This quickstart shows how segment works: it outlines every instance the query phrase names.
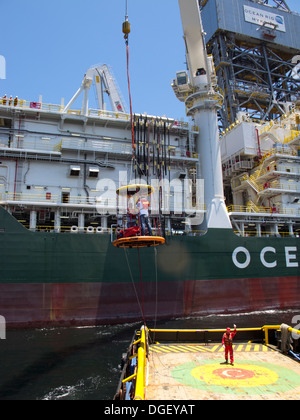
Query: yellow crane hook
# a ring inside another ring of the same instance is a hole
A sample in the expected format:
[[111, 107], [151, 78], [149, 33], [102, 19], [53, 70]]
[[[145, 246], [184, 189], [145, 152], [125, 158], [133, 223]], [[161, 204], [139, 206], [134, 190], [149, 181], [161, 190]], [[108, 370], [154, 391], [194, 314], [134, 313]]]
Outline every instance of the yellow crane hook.
[[124, 37], [127, 41], [128, 37], [128, 36], [131, 30], [131, 27], [129, 22], [126, 16], [126, 19], [122, 26], [122, 28], [124, 35]]
[[122, 26], [122, 32], [123, 30], [125, 40], [128, 41], [128, 36], [131, 30], [130, 24], [128, 20], [128, 16], [127, 9], [128, 9], [127, 0], [126, 0], [125, 7], [125, 21]]

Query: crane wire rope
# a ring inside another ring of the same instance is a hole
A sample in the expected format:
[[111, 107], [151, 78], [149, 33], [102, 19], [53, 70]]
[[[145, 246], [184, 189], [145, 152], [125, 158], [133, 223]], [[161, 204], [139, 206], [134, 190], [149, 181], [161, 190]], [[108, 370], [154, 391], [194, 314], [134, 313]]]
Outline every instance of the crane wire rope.
[[[125, 21], [123, 24], [122, 30], [123, 30], [126, 47], [127, 69], [127, 76], [129, 99], [130, 106], [131, 128], [132, 140], [133, 156], [133, 160], [135, 160], [135, 148], [136, 150], [135, 139], [134, 127], [133, 114], [132, 102], [131, 91], [130, 77], [129, 64], [129, 60], [130, 56], [129, 51], [129, 42], [130, 24], [128, 20], [128, 1], [126, 0], [125, 3]], [[136, 290], [134, 283], [126, 251], [125, 250], [125, 254], [130, 273], [135, 292], [137, 299], [141, 312], [145, 326], [144, 297], [142, 276], [140, 256], [138, 247], [138, 254], [140, 277], [141, 285], [142, 303], [142, 307]]]
[[140, 277], [141, 292], [142, 302], [142, 308], [143, 320], [145, 326], [146, 324], [145, 319], [145, 315], [144, 298], [143, 281], [142, 275], [141, 262], [140, 256], [139, 247], [137, 248], [138, 254], [139, 267]]
[[157, 250], [154, 246], [154, 251], [155, 269], [155, 310], [154, 325], [154, 329], [156, 329], [157, 322], [158, 308], [158, 277], [157, 254]]
[[[135, 138], [135, 134], [132, 103], [131, 90], [130, 77], [129, 60], [130, 56], [129, 51], [129, 42], [130, 24], [128, 20], [128, 2], [129, 1], [125, 0], [125, 21], [123, 24], [123, 30], [126, 47], [127, 71], [127, 77], [129, 97], [130, 109], [131, 126], [132, 142], [133, 153], [132, 160], [132, 165], [136, 160], [135, 153], [136, 149]], [[137, 248], [138, 252], [139, 271], [140, 277], [141, 297], [142, 303], [140, 301], [135, 284], [127, 253], [126, 247], [124, 247], [125, 256], [127, 263], [132, 283], [136, 297], [139, 308], [143, 319], [144, 325], [146, 325], [145, 318], [144, 292], [143, 283], [141, 263], [139, 248]], [[156, 326], [157, 319], [158, 305], [158, 281], [157, 258], [157, 251], [154, 247], [155, 273], [155, 314], [154, 321]]]
[[133, 277], [132, 271], [130, 265], [127, 253], [127, 250], [125, 246], [124, 248], [125, 257], [127, 262], [127, 263], [130, 275], [130, 276], [132, 283], [136, 298], [139, 308], [142, 317], [144, 320], [143, 310], [140, 301], [135, 284]]
[[[143, 283], [141, 268], [140, 256], [139, 252], [139, 248], [137, 248], [138, 250], [139, 267], [140, 275], [141, 297], [142, 301], [142, 303], [138, 295], [137, 289], [134, 280], [132, 271], [130, 265], [127, 252], [127, 248], [125, 246], [124, 249], [125, 257], [127, 264], [132, 284], [136, 298], [140, 313], [145, 325], [146, 325], [145, 320], [144, 296]], [[154, 246], [153, 250], [154, 250], [155, 273], [155, 300], [154, 323], [154, 329], [156, 329], [158, 313], [158, 273], [157, 254], [157, 250]]]

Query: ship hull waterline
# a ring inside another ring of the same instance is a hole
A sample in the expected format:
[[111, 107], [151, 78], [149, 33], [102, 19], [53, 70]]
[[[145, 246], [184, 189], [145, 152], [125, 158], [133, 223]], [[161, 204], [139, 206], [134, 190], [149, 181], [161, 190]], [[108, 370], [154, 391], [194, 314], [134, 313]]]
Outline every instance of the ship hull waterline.
[[[282, 238], [238, 237], [231, 229], [210, 229], [204, 236], [175, 236], [166, 240], [166, 244], [155, 248], [121, 250], [114, 247], [108, 234], [86, 234], [30, 232], [0, 207], [0, 315], [4, 317], [8, 327], [31, 327], [110, 324], [137, 321], [145, 318], [147, 322], [157, 319], [227, 313], [249, 312], [258, 310], [299, 308], [300, 300], [300, 238]], [[141, 264], [141, 278], [139, 266], [139, 260]]]

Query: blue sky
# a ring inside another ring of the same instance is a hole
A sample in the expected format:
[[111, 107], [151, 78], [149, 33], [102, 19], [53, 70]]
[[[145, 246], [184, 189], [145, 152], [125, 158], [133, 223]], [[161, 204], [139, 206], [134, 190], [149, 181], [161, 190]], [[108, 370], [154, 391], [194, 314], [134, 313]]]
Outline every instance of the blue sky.
[[[62, 97], [68, 102], [79, 87], [86, 70], [93, 65], [100, 63], [110, 64], [124, 97], [128, 105], [128, 96], [126, 72], [126, 53], [122, 30], [125, 12], [125, 0], [0, 0], [2, 23], [0, 42], [0, 55], [4, 56], [6, 61], [6, 80], [0, 80], [0, 96], [5, 94], [32, 101], [38, 101], [39, 95], [43, 95], [43, 102], [48, 103], [59, 104]], [[141, 113], [146, 112], [152, 115], [164, 115], [174, 118], [182, 118], [185, 114], [184, 105], [177, 100], [171, 88], [171, 80], [175, 77], [176, 71], [185, 69], [185, 53], [179, 9], [177, 0], [128, 0], [128, 14], [132, 29], [130, 37], [130, 67], [133, 108], [134, 112]], [[286, 0], [291, 9], [300, 13], [300, 0]], [[95, 93], [91, 91], [91, 106], [95, 105]]]

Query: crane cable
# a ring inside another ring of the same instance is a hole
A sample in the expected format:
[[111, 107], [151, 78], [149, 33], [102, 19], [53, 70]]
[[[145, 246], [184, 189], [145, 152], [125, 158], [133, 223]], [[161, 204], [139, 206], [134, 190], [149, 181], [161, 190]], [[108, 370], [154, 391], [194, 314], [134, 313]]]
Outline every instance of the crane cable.
[[[132, 284], [135, 294], [137, 302], [141, 315], [142, 318], [145, 319], [144, 311], [141, 305], [141, 303], [138, 294], [135, 284], [132, 271], [130, 265], [127, 253], [127, 251], [126, 247], [124, 247], [124, 251], [127, 264], [129, 271]], [[144, 323], [145, 325], [145, 322]]]
[[142, 300], [142, 312], [144, 325], [146, 325], [145, 318], [145, 312], [144, 297], [143, 282], [142, 273], [141, 264], [141, 260], [140, 255], [139, 248], [137, 248], [138, 254], [139, 267], [140, 277], [141, 294]]
[[[133, 159], [135, 162], [135, 148], [136, 150], [135, 139], [134, 124], [133, 117], [132, 102], [131, 93], [129, 65], [129, 35], [131, 31], [130, 23], [129, 23], [128, 19], [127, 6], [128, 2], [126, 0], [125, 5], [126, 3], [125, 10], [125, 20], [122, 26], [122, 30], [124, 34], [125, 43], [126, 45], [127, 67], [127, 74], [128, 86], [130, 106], [131, 126], [132, 137]], [[145, 319], [144, 298], [143, 283], [141, 265], [139, 250], [138, 248], [138, 257], [139, 265], [140, 279], [141, 289], [142, 303], [140, 303], [134, 283], [129, 263], [126, 251], [125, 249], [125, 254], [127, 262], [130, 272], [136, 296], [141, 313], [143, 320], [145, 326]]]
[[128, 20], [127, 7], [127, 0], [126, 1], [125, 20], [123, 24], [122, 29], [124, 36], [126, 46], [127, 64], [127, 71], [128, 89], [129, 93], [130, 109], [131, 123], [132, 141], [133, 153], [133, 157], [135, 157], [135, 151], [136, 147], [135, 142], [134, 123], [133, 118], [132, 101], [131, 94], [130, 77], [129, 72], [129, 34], [131, 30], [130, 24]]

